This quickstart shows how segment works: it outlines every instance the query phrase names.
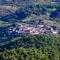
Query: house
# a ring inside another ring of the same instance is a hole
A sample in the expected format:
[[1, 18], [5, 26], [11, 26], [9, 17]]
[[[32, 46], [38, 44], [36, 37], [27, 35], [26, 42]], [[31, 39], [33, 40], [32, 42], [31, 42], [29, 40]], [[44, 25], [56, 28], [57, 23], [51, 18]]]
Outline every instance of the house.
[[40, 31], [39, 33], [38, 29], [35, 28], [31, 30], [30, 33], [31, 34], [33, 35], [40, 34]]
[[51, 32], [55, 35], [58, 34], [58, 31], [53, 31]]
[[37, 27], [41, 28], [45, 26], [43, 25], [37, 25]]

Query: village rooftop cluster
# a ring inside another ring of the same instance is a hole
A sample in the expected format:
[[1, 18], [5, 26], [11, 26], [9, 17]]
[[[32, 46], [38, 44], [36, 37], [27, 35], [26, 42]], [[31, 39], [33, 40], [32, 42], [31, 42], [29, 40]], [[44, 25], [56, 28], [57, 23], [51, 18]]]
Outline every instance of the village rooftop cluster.
[[22, 34], [30, 34], [34, 35], [41, 34], [51, 34], [55, 35], [59, 33], [58, 32], [57, 29], [56, 31], [54, 27], [46, 24], [47, 25], [43, 24], [39, 24], [37, 25], [29, 24], [20, 23], [16, 24], [17, 26], [16, 27], [12, 27], [8, 29], [8, 33], [11, 34], [21, 35]]

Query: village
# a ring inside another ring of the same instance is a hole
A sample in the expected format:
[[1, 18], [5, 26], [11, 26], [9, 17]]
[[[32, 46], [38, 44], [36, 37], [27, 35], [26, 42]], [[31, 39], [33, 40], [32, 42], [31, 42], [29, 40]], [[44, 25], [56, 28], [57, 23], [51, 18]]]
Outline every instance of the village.
[[[15, 27], [11, 27], [8, 29], [8, 33], [11, 34], [20, 35], [29, 34], [33, 35], [44, 34], [51, 34], [49, 35], [53, 34], [51, 35], [57, 35], [59, 31], [55, 28], [57, 27], [51, 25], [45, 24], [42, 22], [38, 23], [40, 22], [36, 23], [33, 21], [31, 25], [31, 22], [27, 23], [29, 24], [25, 23], [18, 23], [14, 24], [17, 25]], [[34, 25], [34, 23], [35, 23], [35, 24]]]

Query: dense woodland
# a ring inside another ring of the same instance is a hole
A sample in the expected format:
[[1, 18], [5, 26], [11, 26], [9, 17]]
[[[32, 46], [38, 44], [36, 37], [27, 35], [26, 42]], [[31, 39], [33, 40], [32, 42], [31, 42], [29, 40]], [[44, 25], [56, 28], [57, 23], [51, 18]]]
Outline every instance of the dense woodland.
[[[10, 50], [8, 50], [8, 48], [5, 47], [5, 50], [3, 52], [0, 53], [0, 60], [60, 60], [60, 37], [59, 36], [49, 36], [49, 35], [35, 35], [35, 36], [30, 36], [30, 35], [29, 36], [21, 37], [20, 39], [18, 36], [17, 39], [15, 39], [15, 41], [14, 40], [10, 42], [10, 44], [6, 45], [9, 46], [9, 48]], [[12, 49], [13, 46], [14, 48]], [[12, 44], [10, 45], [10, 44]]]

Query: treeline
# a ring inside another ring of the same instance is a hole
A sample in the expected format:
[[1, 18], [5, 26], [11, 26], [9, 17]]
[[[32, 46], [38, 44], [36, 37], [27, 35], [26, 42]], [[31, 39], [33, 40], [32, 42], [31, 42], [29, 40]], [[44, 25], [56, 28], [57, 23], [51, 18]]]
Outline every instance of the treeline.
[[59, 56], [60, 53], [60, 52], [59, 52], [53, 48], [49, 47], [39, 48], [40, 49], [34, 48], [21, 48], [23, 47], [15, 49], [8, 51], [10, 50], [5, 50], [4, 52], [0, 53], [0, 60], [60, 60], [60, 54]]
[[10, 49], [20, 47], [28, 48], [31, 47], [41, 48], [44, 47], [49, 46], [59, 51], [60, 51], [60, 37], [59, 36], [55, 36], [45, 35], [37, 35], [33, 36], [29, 35], [29, 36], [20, 37], [16, 37], [15, 40], [13, 37], [9, 44], [4, 45], [6, 46], [1, 46], [1, 47], [4, 51], [5, 47], [6, 49]]
[[44, 35], [34, 35], [36, 36], [28, 35], [30, 36], [18, 37], [16, 38], [11, 40], [10, 43], [4, 46], [1, 46], [0, 49], [2, 48], [3, 50], [4, 51], [0, 53], [0, 60], [60, 60], [60, 36], [56, 36]]

